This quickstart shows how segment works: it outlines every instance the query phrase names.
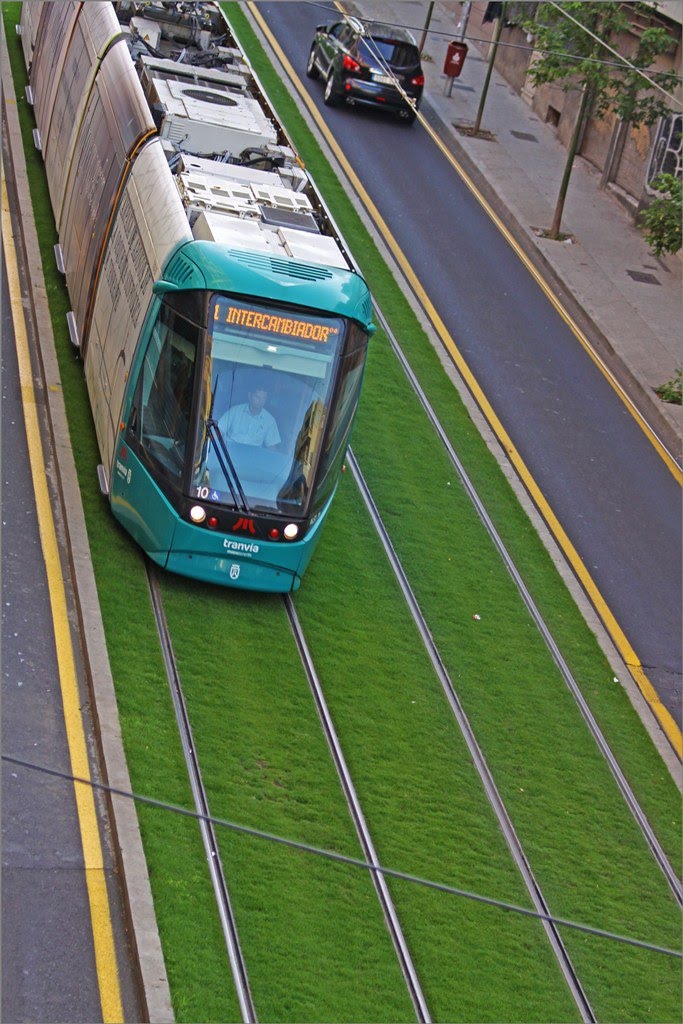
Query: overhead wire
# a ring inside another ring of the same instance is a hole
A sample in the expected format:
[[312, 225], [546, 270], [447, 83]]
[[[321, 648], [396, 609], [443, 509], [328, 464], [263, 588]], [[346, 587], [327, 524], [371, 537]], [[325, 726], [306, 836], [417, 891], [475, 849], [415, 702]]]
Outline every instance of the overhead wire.
[[102, 792], [194, 820], [256, 839], [273, 843], [300, 852], [410, 883], [530, 918], [551, 923], [559, 927], [565, 927], [590, 935], [638, 948], [650, 952], [683, 960], [683, 952], [565, 918], [560, 918], [468, 890], [353, 857], [211, 815], [204, 815], [197, 811], [151, 797], [78, 776], [6, 754], [1, 754], [3, 762], [71, 783], [78, 783]]

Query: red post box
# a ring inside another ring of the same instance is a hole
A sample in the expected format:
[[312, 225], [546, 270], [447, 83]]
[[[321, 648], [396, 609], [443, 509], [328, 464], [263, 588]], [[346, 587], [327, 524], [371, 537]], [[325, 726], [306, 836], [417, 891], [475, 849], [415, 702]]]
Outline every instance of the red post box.
[[452, 78], [459, 77], [468, 51], [468, 46], [463, 42], [453, 41], [448, 43], [446, 59], [444, 65], [444, 74]]

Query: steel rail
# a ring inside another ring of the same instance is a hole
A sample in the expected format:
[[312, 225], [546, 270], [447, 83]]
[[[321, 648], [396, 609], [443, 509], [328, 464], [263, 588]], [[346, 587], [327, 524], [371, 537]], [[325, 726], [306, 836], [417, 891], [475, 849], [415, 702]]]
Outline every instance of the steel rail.
[[400, 364], [447, 453], [470, 500], [515, 584], [522, 599], [556, 664], [609, 768], [626, 803], [645, 839], [655, 860], [664, 875], [679, 906], [683, 906], [683, 887], [621, 768], [542, 615], [465, 469], [383, 314], [376, 308], [377, 315]]
[[385, 919], [386, 924], [419, 1022], [429, 1024], [432, 1020], [425, 996], [394, 906], [386, 879], [381, 872], [381, 865], [372, 840], [325, 698], [297, 613], [290, 595], [284, 595], [284, 603], [294, 637], [309, 683], [323, 729], [366, 861], [376, 869], [370, 872]]
[[223, 869], [215, 832], [212, 822], [206, 791], [203, 783], [189, 718], [163, 607], [163, 603], [155, 568], [146, 560], [146, 569], [152, 604], [190, 783], [196, 810], [199, 816], [199, 824], [231, 969], [241, 1013], [244, 1024], [256, 1024], [257, 1018], [249, 983], [248, 973], [240, 945], [235, 918]]
[[557, 925], [550, 919], [551, 913], [540, 887], [535, 878], [484, 755], [480, 747], [419, 606], [404, 570], [391, 542], [353, 452], [349, 448], [347, 461], [382, 544], [449, 704], [464, 738], [475, 768], [482, 782], [487, 797], [536, 910], [543, 918], [542, 923], [561, 970], [585, 1024], [597, 1021], [562, 939]]

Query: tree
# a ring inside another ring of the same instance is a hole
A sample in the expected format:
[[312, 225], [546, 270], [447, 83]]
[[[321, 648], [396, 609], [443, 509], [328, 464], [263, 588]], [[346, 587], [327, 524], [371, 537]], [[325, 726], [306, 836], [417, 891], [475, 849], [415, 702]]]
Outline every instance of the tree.
[[652, 183], [652, 188], [659, 193], [642, 215], [642, 219], [647, 229], [644, 237], [657, 257], [663, 254], [676, 254], [682, 247], [682, 184], [681, 179], [666, 173], [657, 177]]
[[500, 2], [494, 10], [492, 5], [488, 5], [492, 9], [490, 15], [485, 16], [484, 21], [486, 21], [488, 16], [490, 20], [498, 20], [493, 35], [485, 80], [475, 121], [471, 134], [476, 136], [479, 132], [493, 69], [506, 12], [506, 2]]
[[[629, 36], [630, 12], [650, 19], [653, 6], [644, 2], [623, 3], [606, 0], [600, 3], [571, 0], [563, 3], [540, 3], [535, 20], [525, 23], [525, 28], [535, 36], [535, 48], [541, 52], [529, 68], [528, 74], [535, 85], [560, 81], [563, 91], [580, 90], [581, 96], [549, 236], [555, 239], [559, 238], [562, 215], [573, 163], [585, 124], [590, 114], [600, 119], [613, 110], [619, 119], [636, 127], [642, 124], [650, 125], [668, 111], [666, 98], [660, 91], [653, 91], [641, 73], [633, 68], [649, 69], [656, 57], [671, 45], [670, 35], [661, 27], [647, 27], [637, 39], [637, 44], [623, 63], [601, 43], [607, 43], [614, 49]], [[648, 79], [658, 85], [672, 84], [669, 73], [648, 72]]]

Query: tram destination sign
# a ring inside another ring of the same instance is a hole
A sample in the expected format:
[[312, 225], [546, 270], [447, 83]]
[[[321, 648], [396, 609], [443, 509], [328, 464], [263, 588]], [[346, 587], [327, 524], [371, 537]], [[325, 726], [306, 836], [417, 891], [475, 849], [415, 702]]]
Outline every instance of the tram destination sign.
[[249, 332], [260, 333], [269, 336], [278, 336], [293, 340], [309, 341], [326, 344], [331, 338], [340, 335], [340, 321], [328, 321], [312, 316], [301, 317], [265, 309], [259, 309], [244, 304], [228, 303], [222, 300], [214, 303], [213, 321], [235, 327], [246, 328]]

